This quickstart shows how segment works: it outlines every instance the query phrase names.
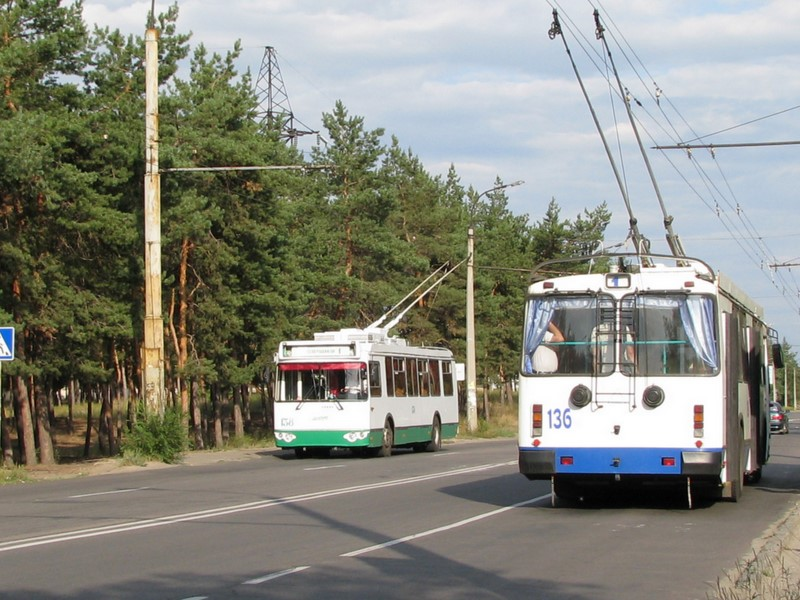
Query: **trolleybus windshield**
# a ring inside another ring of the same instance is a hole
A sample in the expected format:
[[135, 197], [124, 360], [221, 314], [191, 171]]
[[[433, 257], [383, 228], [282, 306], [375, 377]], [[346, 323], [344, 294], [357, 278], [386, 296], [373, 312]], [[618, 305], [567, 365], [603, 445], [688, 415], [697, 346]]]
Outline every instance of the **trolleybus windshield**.
[[367, 400], [367, 378], [366, 365], [358, 362], [344, 362], [340, 363], [326, 362], [324, 363], [287, 363], [279, 365], [279, 387], [281, 391], [277, 398], [278, 401], [325, 401], [329, 400], [342, 401]]

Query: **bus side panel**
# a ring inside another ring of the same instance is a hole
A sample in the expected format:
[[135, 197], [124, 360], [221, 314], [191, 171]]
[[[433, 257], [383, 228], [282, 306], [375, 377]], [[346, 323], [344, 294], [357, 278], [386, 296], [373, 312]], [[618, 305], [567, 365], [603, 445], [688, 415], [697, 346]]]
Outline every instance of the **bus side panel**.
[[438, 417], [442, 439], [449, 439], [455, 437], [458, 432], [458, 402], [456, 396], [426, 397], [404, 398], [402, 406], [394, 403], [390, 406], [388, 402], [377, 399], [372, 400], [374, 408], [371, 420], [371, 446], [380, 445], [384, 424], [388, 418], [394, 424], [394, 445], [399, 446], [431, 441], [434, 420]]
[[725, 458], [722, 481], [723, 489], [722, 493], [724, 497], [738, 498], [740, 477], [743, 477], [745, 449], [744, 428], [742, 409], [744, 409], [739, 382], [740, 376], [741, 350], [740, 335], [738, 318], [735, 314], [724, 312], [722, 316], [723, 348], [722, 359], [724, 367], [725, 431], [724, 447], [725, 451]]
[[[388, 419], [394, 427], [394, 445], [398, 446], [431, 442], [434, 419], [438, 416], [443, 440], [455, 437], [458, 431], [458, 400], [456, 394], [457, 388], [453, 374], [455, 368], [451, 367], [449, 376], [453, 377], [452, 395], [444, 395], [444, 386], [440, 379], [439, 386], [442, 394], [438, 396], [409, 396], [408, 394], [416, 388], [407, 381], [401, 387], [406, 396], [389, 396], [395, 390], [387, 390], [387, 383], [384, 378], [381, 397], [373, 397], [371, 401], [373, 406], [370, 416], [370, 446], [381, 446], [384, 426]], [[385, 361], [391, 361], [393, 356], [380, 356], [381, 372], [385, 373]], [[406, 377], [412, 376], [409, 368], [405, 373]], [[441, 364], [451, 361], [441, 359]], [[405, 356], [395, 353], [395, 356]], [[440, 365], [440, 378], [442, 369]]]

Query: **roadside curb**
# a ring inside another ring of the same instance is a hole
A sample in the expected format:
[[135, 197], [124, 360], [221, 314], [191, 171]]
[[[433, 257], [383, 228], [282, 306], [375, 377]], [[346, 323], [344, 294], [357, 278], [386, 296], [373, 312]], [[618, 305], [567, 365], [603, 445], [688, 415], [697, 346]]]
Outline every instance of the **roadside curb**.
[[[758, 539], [754, 540], [751, 552], [739, 559], [735, 567], [726, 570], [717, 582], [718, 598], [793, 598], [800, 584], [800, 502], [795, 502], [782, 516], [769, 527], [764, 532]], [[737, 591], [747, 595], [739, 596]]]

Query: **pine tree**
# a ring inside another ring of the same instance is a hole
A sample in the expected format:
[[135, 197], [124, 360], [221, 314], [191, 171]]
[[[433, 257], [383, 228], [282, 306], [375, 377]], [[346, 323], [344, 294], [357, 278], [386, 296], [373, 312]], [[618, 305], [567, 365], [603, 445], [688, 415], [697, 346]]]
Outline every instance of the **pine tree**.
[[[37, 461], [33, 431], [37, 431], [38, 459], [45, 463], [54, 462], [46, 399], [37, 393], [30, 402], [31, 382], [42, 375], [42, 365], [53, 357], [51, 340], [69, 326], [70, 285], [62, 267], [61, 250], [70, 250], [77, 245], [80, 226], [72, 227], [69, 216], [90, 191], [91, 177], [81, 173], [72, 165], [69, 142], [80, 128], [75, 112], [80, 106], [80, 96], [74, 84], [63, 82], [81, 71], [80, 51], [85, 41], [86, 31], [80, 15], [81, 4], [64, 7], [56, 0], [36, 0], [28, 2], [8, 2], [0, 15], [0, 69], [3, 85], [3, 102], [0, 111], [0, 187], [3, 191], [0, 212], [4, 222], [0, 236], [0, 286], [5, 310], [11, 314], [18, 333], [17, 358], [7, 372], [15, 377], [15, 404], [19, 426], [20, 452], [24, 463], [31, 464]], [[28, 409], [32, 403], [36, 409], [33, 420]]]
[[251, 91], [249, 76], [240, 77], [233, 65], [241, 49], [237, 46], [225, 56], [209, 55], [201, 45], [192, 56], [190, 80], [175, 82], [176, 94], [165, 101], [162, 113], [162, 140], [170, 149], [164, 153], [164, 162], [177, 167], [232, 167], [222, 171], [167, 173], [162, 180], [165, 232], [165, 268], [169, 309], [168, 325], [173, 343], [174, 371], [184, 413], [189, 411], [189, 383], [213, 386], [218, 418], [224, 418], [230, 398], [234, 399], [234, 433], [244, 432], [242, 391], [264, 370], [263, 357], [275, 340], [272, 323], [282, 305], [285, 227], [276, 204], [276, 187], [285, 179], [250, 170], [237, 170], [233, 167], [293, 164], [300, 159], [278, 140], [262, 133], [253, 118], [257, 102]]

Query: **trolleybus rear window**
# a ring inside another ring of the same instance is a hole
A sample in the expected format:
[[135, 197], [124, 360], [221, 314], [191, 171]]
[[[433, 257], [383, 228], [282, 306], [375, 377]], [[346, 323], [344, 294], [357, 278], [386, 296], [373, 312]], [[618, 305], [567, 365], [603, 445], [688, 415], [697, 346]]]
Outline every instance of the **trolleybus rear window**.
[[522, 375], [609, 375], [618, 371], [628, 375], [708, 375], [718, 372], [717, 338], [713, 297], [696, 294], [628, 294], [619, 301], [607, 294], [532, 297], [527, 303], [523, 345]]

